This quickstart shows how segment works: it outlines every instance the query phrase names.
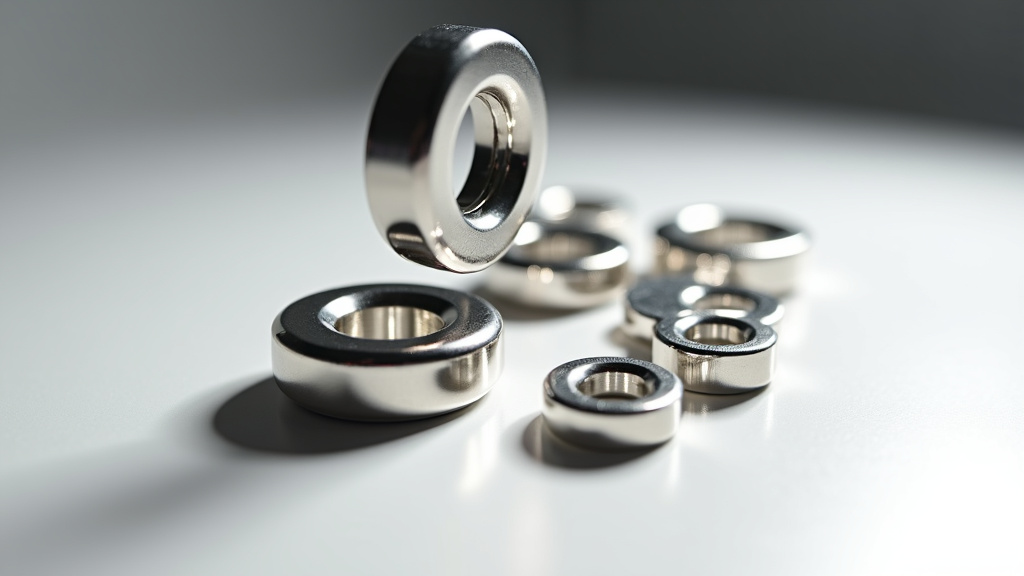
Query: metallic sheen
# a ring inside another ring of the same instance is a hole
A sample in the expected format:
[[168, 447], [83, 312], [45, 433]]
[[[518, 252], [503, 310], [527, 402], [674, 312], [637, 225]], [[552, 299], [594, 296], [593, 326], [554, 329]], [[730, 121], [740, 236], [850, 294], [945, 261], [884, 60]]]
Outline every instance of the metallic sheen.
[[574, 444], [597, 450], [629, 450], [659, 444], [671, 439], [677, 430], [680, 418], [683, 389], [679, 379], [668, 371], [649, 362], [631, 358], [599, 357], [575, 360], [558, 366], [545, 378], [543, 416], [550, 430], [559, 437]]
[[[429, 29], [412, 40], [395, 61], [381, 86], [371, 117], [366, 150], [366, 188], [373, 218], [379, 231], [399, 255], [426, 266], [461, 273], [475, 272], [487, 267], [505, 253], [531, 209], [538, 189], [546, 152], [547, 130], [546, 106], [537, 67], [518, 40], [499, 30], [443, 25]], [[453, 154], [459, 127], [468, 108], [474, 123], [475, 151], [468, 178], [458, 195], [453, 194]]]
[[383, 284], [355, 286], [326, 291], [303, 298], [286, 307], [272, 324], [272, 371], [282, 391], [302, 407], [330, 416], [360, 421], [394, 421], [418, 419], [456, 410], [478, 400], [492, 388], [503, 368], [501, 315], [484, 299], [453, 290], [417, 285]]
[[795, 288], [804, 256], [810, 246], [809, 236], [794, 226], [731, 213], [713, 204], [695, 204], [682, 209], [673, 221], [658, 228], [656, 237], [654, 271], [661, 275], [687, 273], [692, 274], [698, 282], [710, 285], [731, 284], [777, 296], [787, 295]]
[[614, 300], [622, 294], [630, 278], [628, 250], [622, 242], [605, 235], [572, 228], [547, 225], [536, 222], [527, 222], [523, 226], [509, 251], [489, 272], [486, 279], [486, 286], [490, 292], [506, 299], [527, 305], [548, 308], [579, 309], [595, 306]]
[[651, 340], [655, 324], [664, 318], [686, 315], [701, 311], [710, 311], [722, 316], [745, 317], [753, 318], [768, 326], [775, 327], [784, 315], [784, 307], [777, 299], [762, 293], [733, 286], [710, 286], [699, 284], [690, 276], [670, 276], [641, 278], [627, 293], [624, 304], [625, 317], [622, 329], [628, 335], [643, 340]]
[[764, 387], [770, 383], [774, 369], [776, 334], [773, 329], [751, 318], [737, 318], [721, 316], [708, 312], [699, 312], [688, 316], [664, 318], [655, 327], [652, 342], [652, 360], [678, 376], [687, 390], [712, 394], [736, 394]]

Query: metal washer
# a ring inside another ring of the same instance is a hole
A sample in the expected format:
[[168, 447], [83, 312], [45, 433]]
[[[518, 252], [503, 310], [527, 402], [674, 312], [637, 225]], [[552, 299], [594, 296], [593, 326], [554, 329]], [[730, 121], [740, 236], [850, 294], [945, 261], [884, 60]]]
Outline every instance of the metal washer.
[[712, 394], [736, 394], [762, 388], [771, 382], [774, 370], [777, 335], [773, 329], [751, 318], [726, 317], [706, 312], [699, 312], [688, 316], [664, 318], [655, 327], [652, 342], [652, 360], [679, 377], [687, 390]]
[[[411, 41], [393, 63], [379, 91], [371, 116], [366, 149], [366, 188], [373, 219], [380, 233], [400, 256], [426, 266], [461, 273], [480, 271], [504, 255], [532, 207], [542, 174], [547, 144], [546, 105], [537, 67], [521, 43], [502, 31], [444, 24], [425, 31]], [[453, 155], [459, 127], [468, 108], [472, 115], [475, 135], [475, 153], [467, 181], [457, 196], [453, 197]]]
[[596, 450], [631, 450], [664, 443], [674, 436], [680, 420], [683, 388], [678, 378], [668, 371], [652, 363], [632, 358], [596, 357], [576, 360], [560, 365], [550, 372], [544, 382], [544, 396], [543, 417], [549, 429], [557, 436], [573, 444]]
[[646, 341], [652, 338], [654, 326], [662, 319], [702, 311], [710, 311], [722, 316], [747, 317], [753, 318], [768, 326], [777, 326], [784, 314], [784, 307], [777, 299], [766, 294], [729, 285], [721, 286], [709, 286], [698, 283], [691, 276], [643, 277], [628, 291], [624, 302], [625, 316], [622, 328], [627, 335]]
[[272, 323], [272, 369], [281, 391], [303, 407], [328, 416], [361, 421], [394, 421], [418, 419], [456, 410], [482, 398], [498, 380], [503, 366], [502, 338], [503, 326], [499, 312], [481, 298], [453, 290], [419, 285], [379, 284], [334, 289], [306, 297], [287, 306]]

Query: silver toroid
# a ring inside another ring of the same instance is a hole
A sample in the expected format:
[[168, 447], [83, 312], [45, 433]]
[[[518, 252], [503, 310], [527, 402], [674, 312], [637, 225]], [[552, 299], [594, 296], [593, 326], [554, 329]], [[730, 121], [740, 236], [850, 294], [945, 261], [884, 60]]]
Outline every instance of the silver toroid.
[[708, 286], [695, 282], [691, 276], [669, 276], [665, 277], [646, 277], [639, 280], [627, 293], [624, 304], [625, 317], [622, 329], [628, 335], [645, 341], [651, 339], [655, 324], [664, 318], [679, 316], [705, 311], [712, 312], [720, 316], [747, 317], [755, 319], [768, 326], [776, 326], [783, 316], [785, 308], [777, 299], [762, 293], [730, 285], [720, 286]]
[[699, 312], [686, 316], [664, 318], [655, 327], [652, 342], [652, 360], [678, 376], [687, 390], [712, 394], [736, 394], [764, 387], [770, 383], [774, 371], [776, 334], [773, 329], [751, 318], [721, 316], [707, 312]]
[[[475, 272], [487, 267], [504, 254], [529, 213], [538, 190], [546, 152], [547, 134], [546, 105], [537, 68], [524, 47], [513, 37], [499, 30], [447, 25], [427, 29], [408, 44], [391, 67], [379, 91], [371, 116], [366, 149], [366, 188], [373, 218], [380, 233], [400, 256], [426, 266], [461, 273]], [[467, 108], [472, 114], [476, 147], [468, 178], [458, 195], [453, 197], [453, 157], [458, 131]]]
[[683, 389], [679, 379], [668, 371], [649, 362], [631, 358], [599, 357], [576, 360], [561, 365], [551, 371], [545, 380], [543, 416], [548, 428], [557, 436], [573, 444], [596, 450], [629, 450], [660, 444], [672, 438], [680, 420]]
[[596, 306], [614, 300], [622, 294], [631, 276], [629, 268], [629, 251], [621, 241], [605, 235], [573, 228], [549, 225], [536, 222], [527, 222], [523, 226], [509, 251], [489, 272], [486, 279], [486, 287], [492, 293], [505, 299], [526, 305], [547, 308], [578, 309]]
[[776, 296], [788, 294], [795, 288], [804, 257], [810, 246], [810, 240], [806, 233], [791, 225], [731, 213], [714, 204], [695, 204], [680, 211], [675, 219], [656, 230], [654, 271], [658, 275], [691, 273], [698, 282], [709, 285], [730, 284]]
[[281, 390], [299, 405], [327, 416], [362, 421], [395, 421], [419, 419], [460, 409], [484, 396], [498, 380], [503, 367], [502, 320], [497, 310], [482, 298], [452, 290], [418, 285], [378, 284], [335, 289], [305, 297], [287, 306], [272, 323], [272, 371]]

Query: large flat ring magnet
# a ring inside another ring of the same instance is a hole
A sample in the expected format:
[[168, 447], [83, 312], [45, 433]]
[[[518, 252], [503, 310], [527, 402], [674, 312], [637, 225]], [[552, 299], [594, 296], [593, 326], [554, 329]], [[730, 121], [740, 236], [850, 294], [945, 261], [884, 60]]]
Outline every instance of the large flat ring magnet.
[[333, 417], [365, 421], [394, 421], [418, 419], [449, 412], [468, 405], [485, 395], [499, 378], [502, 368], [502, 320], [496, 309], [481, 298], [453, 290], [418, 285], [382, 284], [333, 289], [306, 297], [287, 306], [274, 321], [272, 329], [272, 363], [274, 375], [282, 391], [302, 407]]
[[542, 222], [571, 227], [604, 234], [618, 239], [628, 244], [632, 242], [634, 233], [632, 206], [623, 198], [610, 193], [562, 186], [552, 186], [541, 190], [534, 207], [531, 218]]
[[[393, 64], [382, 85], [371, 116], [366, 153], [366, 188], [373, 218], [381, 234], [399, 255], [426, 266], [461, 273], [479, 271], [503, 256], [532, 207], [538, 189], [546, 153], [547, 125], [545, 102], [537, 67], [523, 46], [514, 37], [497, 30], [445, 25], [429, 29], [412, 40]], [[471, 111], [474, 126], [475, 151], [468, 178], [457, 196], [453, 195], [453, 154], [460, 124], [467, 109]]]
[[547, 308], [580, 309], [599, 305], [616, 299], [622, 294], [630, 278], [628, 250], [622, 242], [605, 235], [573, 228], [549, 226], [538, 222], [528, 222], [523, 225], [510, 250], [488, 273], [485, 285], [490, 292], [508, 300], [528, 305]]
[[709, 286], [697, 283], [689, 276], [643, 277], [627, 292], [625, 303], [625, 317], [622, 329], [628, 335], [646, 341], [651, 339], [655, 324], [664, 318], [689, 314], [696, 312], [709, 311], [721, 316], [746, 317], [753, 318], [765, 325], [775, 327], [784, 315], [784, 308], [778, 299], [766, 294], [729, 285], [721, 286]]
[[683, 389], [679, 379], [668, 371], [652, 363], [632, 358], [599, 357], [576, 360], [558, 366], [545, 378], [543, 417], [549, 428], [554, 434], [571, 443], [598, 450], [612, 450], [635, 449], [662, 443], [672, 438], [680, 420]]
[[751, 318], [726, 317], [707, 312], [700, 312], [688, 316], [664, 318], [655, 327], [652, 342], [652, 360], [678, 376], [687, 390], [712, 394], [735, 394], [762, 388], [770, 383], [774, 369], [776, 334], [773, 329]]
[[657, 230], [654, 270], [659, 274], [691, 273], [699, 283], [711, 285], [731, 284], [777, 296], [785, 295], [795, 288], [804, 256], [811, 244], [808, 235], [794, 226], [730, 213], [718, 206], [710, 204], [695, 204], [680, 211], [675, 219]]

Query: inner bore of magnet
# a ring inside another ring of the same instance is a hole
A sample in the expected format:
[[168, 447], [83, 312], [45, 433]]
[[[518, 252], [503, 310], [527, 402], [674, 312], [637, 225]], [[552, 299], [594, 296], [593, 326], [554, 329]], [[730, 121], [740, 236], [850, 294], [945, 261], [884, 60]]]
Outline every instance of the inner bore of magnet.
[[354, 311], [339, 318], [334, 322], [334, 327], [339, 333], [358, 338], [381, 340], [394, 340], [421, 337], [437, 332], [446, 325], [441, 316], [423, 309], [406, 306], [375, 306]]
[[755, 331], [751, 328], [745, 328], [722, 322], [709, 321], [700, 323], [687, 329], [683, 335], [688, 340], [702, 344], [716, 346], [736, 345], [748, 342], [753, 339]]
[[651, 387], [641, 376], [630, 373], [614, 371], [605, 371], [592, 374], [579, 383], [578, 388], [581, 393], [594, 398], [620, 400], [635, 400], [647, 396], [652, 392]]
[[534, 262], [549, 263], [569, 262], [597, 254], [599, 250], [597, 243], [590, 238], [569, 233], [557, 231], [541, 235], [530, 241], [517, 245], [517, 251], [523, 257]]
[[697, 231], [691, 233], [695, 240], [706, 246], [715, 247], [726, 247], [738, 244], [744, 244], [768, 241], [781, 238], [786, 235], [785, 231], [777, 227], [762, 223], [736, 220], [726, 220], [714, 227]]
[[750, 312], [754, 310], [756, 306], [756, 302], [750, 298], [736, 294], [719, 292], [707, 294], [699, 298], [692, 305], [692, 309], [700, 311], [708, 310], [719, 311], [729, 311]]
[[[453, 188], [457, 188], [456, 195], [457, 204], [465, 216], [480, 216], [481, 211], [503, 186], [511, 157], [512, 143], [512, 119], [501, 99], [495, 94], [485, 91], [472, 98], [467, 115], [472, 118], [472, 158], [468, 168], [464, 168], [465, 162], [459, 159], [468, 157], [469, 123], [468, 118], [464, 117], [453, 146]], [[463, 182], [461, 187], [455, 182]]]

